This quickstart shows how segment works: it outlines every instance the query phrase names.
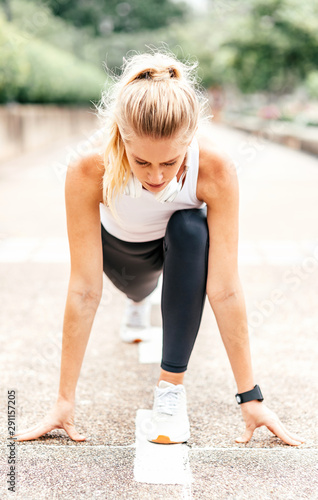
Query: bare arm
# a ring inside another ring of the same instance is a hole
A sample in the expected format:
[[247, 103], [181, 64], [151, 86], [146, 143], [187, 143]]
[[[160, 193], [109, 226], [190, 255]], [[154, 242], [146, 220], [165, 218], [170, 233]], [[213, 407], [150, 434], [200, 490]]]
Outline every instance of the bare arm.
[[[65, 197], [68, 235], [71, 261], [71, 271], [64, 317], [59, 395], [72, 401], [75, 397], [75, 390], [95, 315], [102, 295], [103, 273], [101, 234], [99, 203], [101, 199], [101, 176], [96, 157], [84, 160], [79, 164], [69, 167], [66, 178], [65, 187]], [[92, 165], [95, 160], [96, 166]]]
[[[255, 384], [252, 367], [246, 309], [244, 296], [238, 272], [239, 194], [238, 181], [236, 171], [231, 159], [219, 154], [210, 153], [211, 168], [205, 171], [204, 192], [202, 198], [207, 203], [208, 209], [207, 218], [210, 242], [208, 266], [207, 287], [207, 293], [210, 304], [214, 313], [236, 382], [238, 392], [245, 392], [253, 389]], [[248, 442], [256, 428], [265, 425], [272, 432], [289, 445], [300, 445], [303, 439], [287, 430], [276, 414], [269, 409], [264, 403], [254, 400], [240, 405], [246, 426], [246, 430], [242, 437], [236, 439], [237, 442]]]
[[207, 295], [218, 325], [237, 385], [238, 392], [244, 392], [253, 388], [255, 384], [253, 376], [244, 296], [238, 271], [239, 199], [239, 186], [235, 167], [230, 158], [219, 152], [212, 146], [208, 146], [201, 157], [204, 163], [203, 174], [201, 171], [201, 197], [207, 204], [207, 219], [209, 231], [209, 249], [207, 287]]
[[65, 189], [65, 194], [67, 225], [71, 262], [71, 270], [64, 317], [59, 391], [56, 402], [51, 410], [42, 421], [33, 427], [17, 432], [14, 437], [19, 441], [36, 439], [56, 428], [65, 430], [72, 440], [81, 441], [87, 439], [79, 433], [74, 426], [75, 403], [75, 391], [93, 322], [102, 294], [103, 272], [100, 217], [99, 210], [99, 203], [101, 199], [101, 175], [103, 170], [97, 156], [91, 156], [74, 165], [69, 166], [66, 178]]
[[237, 386], [238, 392], [244, 392], [253, 389], [255, 384], [252, 367], [246, 309], [244, 295], [239, 276], [238, 267], [239, 201], [239, 193], [238, 180], [234, 170], [230, 169], [231, 166], [229, 162], [224, 170], [218, 173], [216, 182], [219, 186], [215, 193], [213, 201], [209, 203], [207, 218], [210, 236], [210, 246], [207, 285], [207, 295], [215, 316], [219, 329], [230, 363]]
[[59, 391], [59, 396], [70, 401], [74, 401], [76, 387], [88, 341], [99, 302], [98, 297], [91, 296], [69, 291], [66, 302], [64, 318], [62, 347]]

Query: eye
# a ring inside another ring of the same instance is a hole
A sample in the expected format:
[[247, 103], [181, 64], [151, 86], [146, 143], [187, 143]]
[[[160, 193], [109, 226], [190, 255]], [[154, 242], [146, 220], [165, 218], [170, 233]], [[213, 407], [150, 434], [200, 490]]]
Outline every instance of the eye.
[[[146, 162], [141, 162], [137, 160], [134, 161], [139, 165], [143, 165], [142, 166], [148, 165], [148, 163]], [[171, 163], [164, 163], [164, 165], [168, 166], [172, 166], [176, 164], [176, 161], [175, 161]]]

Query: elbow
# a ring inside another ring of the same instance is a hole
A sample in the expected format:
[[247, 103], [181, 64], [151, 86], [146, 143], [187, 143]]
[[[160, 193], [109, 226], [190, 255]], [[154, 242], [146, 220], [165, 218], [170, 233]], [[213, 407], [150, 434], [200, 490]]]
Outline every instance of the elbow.
[[241, 286], [232, 286], [230, 287], [217, 288], [213, 287], [207, 287], [207, 293], [211, 306], [219, 304], [226, 303], [232, 300], [236, 300], [240, 297], [241, 293]]
[[91, 288], [80, 289], [74, 288], [70, 288], [69, 292], [71, 293], [69, 294], [79, 300], [82, 304], [87, 304], [91, 307], [96, 307], [97, 309], [99, 305], [102, 297], [102, 291], [93, 289]]
[[89, 290], [85, 290], [82, 295], [82, 299], [85, 301], [92, 302], [96, 304], [98, 306], [100, 302], [102, 297], [102, 293], [101, 291], [97, 291], [90, 289]]

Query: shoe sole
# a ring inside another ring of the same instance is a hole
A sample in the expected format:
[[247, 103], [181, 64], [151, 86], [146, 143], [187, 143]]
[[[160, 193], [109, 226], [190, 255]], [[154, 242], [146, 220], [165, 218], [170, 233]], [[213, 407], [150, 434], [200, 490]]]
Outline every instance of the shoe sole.
[[120, 328], [120, 338], [123, 342], [128, 343], [135, 343], [146, 342], [150, 340], [151, 338], [151, 334], [152, 326], [146, 327], [138, 332], [139, 331], [135, 332], [134, 328], [130, 328], [125, 326]]
[[146, 341], [145, 339], [141, 338], [125, 339], [121, 338], [121, 339], [123, 342], [131, 344], [138, 343]]
[[141, 337], [133, 337], [133, 336], [129, 338], [128, 337], [124, 338], [126, 337], [120, 337], [121, 340], [126, 343], [138, 343], [143, 341], [143, 338]]
[[155, 439], [151, 439], [150, 441], [154, 443], [165, 444], [179, 444], [185, 442], [189, 439], [190, 435], [187, 435], [187, 437], [176, 441], [172, 441], [169, 436], [161, 435], [160, 435]]

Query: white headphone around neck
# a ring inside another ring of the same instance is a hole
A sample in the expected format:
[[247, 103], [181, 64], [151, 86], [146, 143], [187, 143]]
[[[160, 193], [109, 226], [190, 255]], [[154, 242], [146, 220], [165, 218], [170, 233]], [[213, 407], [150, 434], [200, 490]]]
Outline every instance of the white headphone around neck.
[[[177, 181], [177, 177], [174, 177], [170, 182], [163, 190], [158, 192], [154, 194], [155, 199], [161, 203], [172, 202], [176, 198], [177, 194], [181, 191], [182, 187], [182, 181], [185, 175], [189, 168], [186, 164], [184, 171], [180, 177], [179, 181]], [[127, 185], [124, 191], [124, 194], [129, 195], [133, 198], [140, 198], [142, 191], [142, 184], [133, 173], [132, 170]]]

